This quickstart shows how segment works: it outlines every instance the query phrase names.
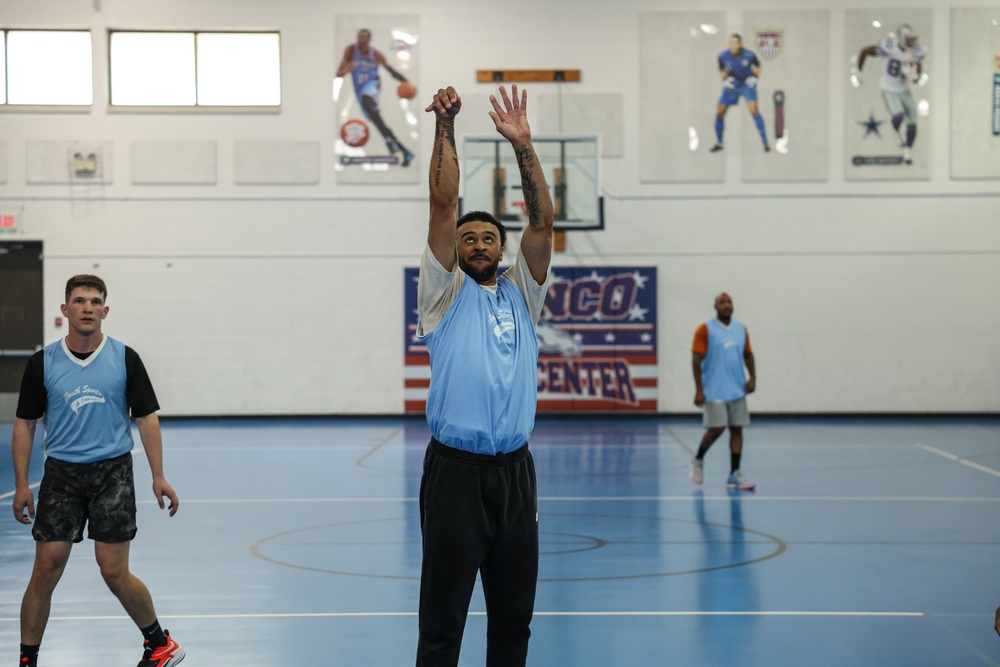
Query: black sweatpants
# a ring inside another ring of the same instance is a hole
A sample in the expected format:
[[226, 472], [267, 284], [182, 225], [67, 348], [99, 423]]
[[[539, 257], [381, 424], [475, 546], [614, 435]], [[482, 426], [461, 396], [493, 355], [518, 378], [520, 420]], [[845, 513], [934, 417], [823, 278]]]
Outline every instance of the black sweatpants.
[[527, 444], [513, 453], [491, 456], [468, 453], [432, 440], [426, 452], [420, 492], [420, 506], [423, 552], [419, 608], [419, 636], [416, 667], [457, 667], [461, 643], [477, 572], [481, 575], [487, 611], [487, 667], [524, 667], [526, 660], [538, 571], [538, 525], [536, 479], [533, 461]]

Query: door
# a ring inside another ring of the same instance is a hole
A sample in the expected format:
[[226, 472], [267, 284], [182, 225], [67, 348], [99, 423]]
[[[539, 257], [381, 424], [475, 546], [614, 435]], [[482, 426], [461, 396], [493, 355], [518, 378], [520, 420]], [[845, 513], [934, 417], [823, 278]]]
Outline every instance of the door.
[[0, 240], [0, 420], [13, 420], [22, 374], [28, 358], [43, 346], [43, 266], [41, 241], [10, 241]]

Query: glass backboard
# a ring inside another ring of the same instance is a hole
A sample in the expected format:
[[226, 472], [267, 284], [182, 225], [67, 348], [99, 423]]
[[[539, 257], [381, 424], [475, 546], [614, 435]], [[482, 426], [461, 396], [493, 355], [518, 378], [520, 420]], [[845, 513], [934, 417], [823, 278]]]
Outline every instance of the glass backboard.
[[[554, 206], [554, 225], [556, 230], [591, 230], [603, 228], [603, 203], [600, 194], [600, 143], [597, 135], [545, 135], [531, 137], [536, 153], [543, 167]], [[521, 229], [527, 222], [519, 172], [514, 153], [507, 140], [498, 135], [467, 135], [463, 137], [462, 182], [462, 197], [459, 204], [459, 214], [474, 210], [486, 210], [512, 229]]]

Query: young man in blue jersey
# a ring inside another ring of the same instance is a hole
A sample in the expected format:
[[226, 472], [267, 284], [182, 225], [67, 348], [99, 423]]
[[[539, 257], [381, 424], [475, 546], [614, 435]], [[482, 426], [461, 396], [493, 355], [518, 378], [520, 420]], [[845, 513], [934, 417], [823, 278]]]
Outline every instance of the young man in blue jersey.
[[425, 456], [420, 498], [423, 555], [419, 607], [418, 667], [456, 667], [476, 574], [481, 576], [488, 618], [486, 664], [490, 667], [523, 667], [526, 660], [538, 570], [538, 521], [535, 470], [527, 442], [533, 428], [537, 397], [537, 341], [535, 331], [550, 280], [553, 208], [546, 180], [534, 150], [526, 114], [527, 95], [514, 85], [510, 97], [501, 86], [502, 105], [491, 95], [491, 117], [498, 132], [509, 141], [516, 155], [529, 222], [511, 267], [498, 278], [497, 269], [503, 255], [506, 230], [492, 215], [478, 210], [457, 218], [459, 179], [454, 123], [463, 103], [454, 88], [440, 89], [426, 110], [436, 112], [436, 131], [429, 176], [430, 223], [418, 281], [419, 336], [425, 340], [430, 354], [431, 380], [427, 403], [427, 418], [432, 437]]
[[760, 62], [755, 54], [742, 46], [742, 37], [738, 34], [732, 34], [729, 41], [729, 49], [719, 54], [718, 65], [723, 84], [723, 89], [717, 107], [715, 126], [717, 141], [710, 152], [723, 151], [724, 117], [729, 107], [737, 104], [741, 96], [747, 101], [748, 109], [760, 134], [765, 152], [770, 152], [764, 121], [758, 110], [757, 95], [757, 85], [760, 74]]
[[729, 427], [731, 468], [727, 483], [729, 489], [753, 490], [756, 485], [746, 480], [740, 470], [743, 440], [743, 427], [750, 423], [746, 395], [755, 391], [755, 363], [746, 326], [732, 319], [733, 305], [731, 297], [726, 293], [720, 293], [715, 300], [716, 318], [701, 325], [696, 331], [692, 348], [692, 366], [696, 389], [694, 404], [704, 408], [703, 422], [706, 430], [690, 469], [690, 480], [700, 486], [703, 481], [703, 458], [711, 446]]
[[401, 82], [408, 81], [405, 77], [389, 65], [384, 55], [370, 44], [371, 32], [364, 28], [357, 33], [356, 43], [346, 47], [336, 74], [338, 78], [350, 73], [357, 99], [365, 115], [377, 128], [386, 142], [389, 153], [401, 153], [401, 166], [408, 167], [415, 155], [401, 143], [382, 118], [379, 106], [381, 91], [381, 81], [378, 74], [378, 66], [384, 67], [392, 77]]
[[[181, 662], [186, 653], [159, 624], [148, 588], [129, 571], [130, 542], [136, 534], [136, 505], [132, 468], [130, 415], [135, 418], [153, 478], [153, 493], [162, 509], [167, 497], [171, 517], [179, 507], [178, 497], [163, 475], [161, 434], [156, 411], [160, 408], [142, 361], [132, 349], [102, 333], [102, 323], [108, 314], [106, 285], [98, 276], [78, 275], [68, 280], [62, 312], [70, 326], [66, 337], [32, 356], [23, 376], [12, 439], [12, 454], [15, 476], [14, 517], [23, 524], [31, 524], [36, 547], [33, 571], [21, 604], [21, 667], [36, 667], [39, 648], [48, 620], [53, 592], [65, 569], [74, 543], [83, 541], [85, 525], [89, 539], [94, 540], [96, 559], [105, 582], [144, 635], [144, 652], [138, 667], [170, 667]], [[28, 475], [37, 419], [45, 417], [45, 463], [36, 509]], [[104, 659], [80, 657], [71, 664], [104, 664]]]

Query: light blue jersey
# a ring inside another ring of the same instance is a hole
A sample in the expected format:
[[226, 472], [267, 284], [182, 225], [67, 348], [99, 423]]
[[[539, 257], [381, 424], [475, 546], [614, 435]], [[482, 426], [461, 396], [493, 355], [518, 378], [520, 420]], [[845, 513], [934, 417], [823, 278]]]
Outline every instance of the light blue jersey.
[[707, 322], [708, 334], [708, 348], [701, 364], [703, 389], [706, 402], [731, 401], [738, 400], [746, 395], [746, 376], [744, 370], [744, 354], [747, 343], [747, 332], [745, 326], [733, 319], [727, 328], [717, 318]]
[[45, 451], [47, 456], [70, 463], [90, 463], [111, 459], [131, 451], [134, 446], [130, 426], [129, 408], [126, 396], [127, 372], [125, 362], [125, 344], [105, 335], [98, 349], [86, 359], [82, 360], [74, 356], [65, 344], [65, 339], [48, 345], [44, 351], [44, 380], [48, 398], [45, 416]]
[[431, 365], [431, 382], [426, 406], [427, 420], [433, 437], [444, 444], [469, 452], [491, 455], [513, 452], [525, 444], [533, 429], [537, 398], [537, 368], [538, 348], [534, 321], [521, 291], [505, 273], [497, 281], [495, 293], [467, 277], [463, 280], [453, 301], [440, 321], [432, 330], [421, 336], [428, 346]]
[[[367, 55], [363, 54], [355, 43], [353, 52], [354, 66], [351, 72], [355, 94], [360, 105], [364, 96], [371, 97], [377, 110], [380, 99], [381, 86], [378, 74], [378, 66], [374, 48], [370, 48]], [[362, 103], [362, 107], [367, 117], [368, 113]]]

